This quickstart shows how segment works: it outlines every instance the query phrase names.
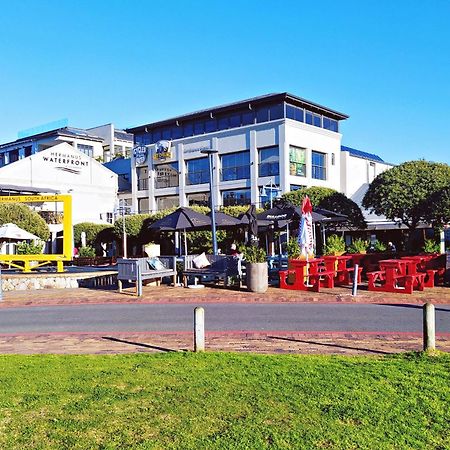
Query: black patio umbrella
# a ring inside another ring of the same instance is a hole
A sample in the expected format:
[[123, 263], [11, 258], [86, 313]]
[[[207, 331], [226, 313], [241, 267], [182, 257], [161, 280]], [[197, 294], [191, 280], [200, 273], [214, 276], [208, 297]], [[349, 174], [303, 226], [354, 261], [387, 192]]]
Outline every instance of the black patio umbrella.
[[248, 224], [249, 238], [249, 242], [251, 242], [253, 236], [256, 238], [258, 234], [258, 225], [257, 220], [256, 209], [255, 205], [251, 205], [244, 215]]
[[[236, 218], [219, 211], [215, 211], [215, 215], [216, 227], [219, 228], [226, 228], [237, 227], [242, 225], [242, 222], [238, 219]], [[207, 215], [210, 219], [211, 215], [211, 212]]]
[[161, 231], [192, 231], [192, 230], [211, 226], [211, 218], [186, 207], [180, 207], [172, 213], [156, 221], [149, 226], [149, 228]]
[[180, 207], [172, 213], [156, 221], [149, 226], [149, 228], [161, 231], [184, 231], [184, 253], [187, 254], [187, 250], [186, 231], [190, 231], [204, 229], [211, 226], [211, 218], [186, 207]]

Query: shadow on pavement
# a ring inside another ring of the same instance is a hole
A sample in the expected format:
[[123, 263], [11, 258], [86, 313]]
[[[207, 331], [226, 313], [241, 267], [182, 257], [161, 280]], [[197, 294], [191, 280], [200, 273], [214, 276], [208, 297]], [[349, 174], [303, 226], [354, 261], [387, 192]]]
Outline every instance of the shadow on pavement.
[[105, 336], [103, 336], [102, 339], [111, 341], [121, 343], [147, 348], [164, 352], [178, 352], [177, 350], [161, 347], [148, 344], [141, 343], [129, 341], [117, 338]]
[[354, 350], [387, 355], [392, 354], [389, 352], [365, 348], [346, 346], [335, 344], [322, 343], [320, 342], [304, 340], [297, 339], [273, 336], [266, 336], [269, 338], [279, 340], [295, 342], [310, 344], [321, 346], [340, 348], [345, 349]]
[[[397, 307], [408, 308], [419, 309], [423, 309], [423, 305], [403, 304], [396, 304], [384, 303], [380, 303], [380, 305], [384, 306]], [[435, 311], [449, 312], [450, 314], [450, 309], [435, 307]]]

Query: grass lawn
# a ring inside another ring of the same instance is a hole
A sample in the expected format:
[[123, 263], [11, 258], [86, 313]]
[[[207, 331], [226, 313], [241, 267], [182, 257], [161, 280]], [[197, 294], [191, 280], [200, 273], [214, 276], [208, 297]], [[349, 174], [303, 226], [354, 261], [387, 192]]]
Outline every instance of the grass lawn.
[[351, 449], [356, 448], [379, 449], [450, 449], [450, 354], [431, 357], [420, 354], [375, 358], [371, 357], [350, 357], [233, 354], [219, 353], [194, 354], [173, 353], [153, 355], [143, 354], [112, 356], [0, 356], [0, 449], [172, 449], [261, 449], [268, 448], [291, 449]]

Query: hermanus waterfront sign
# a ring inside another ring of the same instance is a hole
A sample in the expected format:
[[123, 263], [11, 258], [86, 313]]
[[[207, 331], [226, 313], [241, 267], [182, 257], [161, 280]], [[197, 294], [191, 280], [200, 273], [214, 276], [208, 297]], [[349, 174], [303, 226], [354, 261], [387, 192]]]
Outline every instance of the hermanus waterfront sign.
[[90, 158], [83, 154], [76, 154], [75, 152], [53, 151], [48, 154], [46, 153], [42, 155], [42, 161], [47, 165], [51, 165], [57, 170], [77, 175], [81, 173], [82, 169], [88, 167], [90, 162]]

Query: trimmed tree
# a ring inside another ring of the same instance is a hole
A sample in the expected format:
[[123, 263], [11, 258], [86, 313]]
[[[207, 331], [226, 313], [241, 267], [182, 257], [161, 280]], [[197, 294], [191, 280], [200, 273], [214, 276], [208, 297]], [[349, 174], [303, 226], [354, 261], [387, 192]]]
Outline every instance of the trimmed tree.
[[319, 187], [308, 187], [286, 193], [282, 195], [282, 201], [290, 203], [297, 206], [301, 206], [306, 194], [310, 198], [312, 205], [331, 211], [348, 216], [348, 224], [353, 227], [358, 228], [366, 228], [366, 223], [360, 208], [356, 203], [341, 193], [331, 188]]
[[74, 225], [74, 242], [76, 246], [81, 246], [81, 233], [84, 231], [86, 234], [86, 245], [93, 247], [98, 241], [99, 236], [104, 230], [113, 228], [110, 225], [98, 224], [87, 222], [83, 222]]
[[438, 219], [435, 217], [436, 207], [433, 198], [438, 192], [447, 187], [450, 179], [450, 165], [419, 160], [402, 163], [380, 174], [374, 179], [365, 195], [362, 203], [364, 207], [379, 215], [385, 215], [389, 220], [399, 221], [412, 231], [422, 222], [431, 224]]
[[450, 184], [444, 188], [436, 192], [431, 196], [429, 201], [433, 205], [433, 209], [431, 214], [431, 218], [432, 222], [435, 227], [440, 228], [444, 225], [450, 223]]
[[0, 225], [8, 223], [13, 223], [25, 230], [39, 237], [44, 241], [48, 240], [50, 236], [50, 232], [47, 224], [43, 218], [40, 215], [25, 204], [21, 203], [0, 203]]

